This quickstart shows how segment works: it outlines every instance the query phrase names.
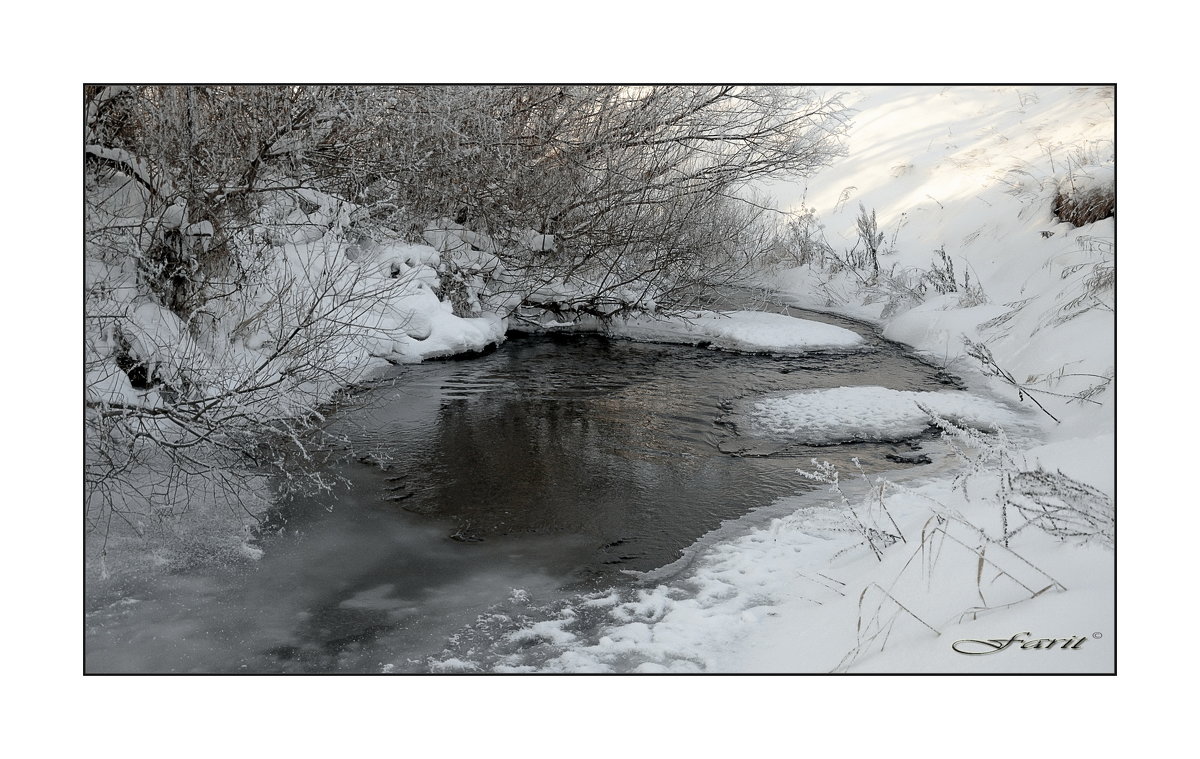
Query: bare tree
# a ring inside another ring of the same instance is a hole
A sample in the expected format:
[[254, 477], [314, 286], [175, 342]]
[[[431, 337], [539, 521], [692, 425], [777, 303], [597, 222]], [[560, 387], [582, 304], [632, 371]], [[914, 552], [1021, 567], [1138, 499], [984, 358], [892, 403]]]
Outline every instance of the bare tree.
[[[560, 87], [438, 88], [403, 92], [395, 108], [429, 116], [433, 129], [408, 118], [387, 121], [408, 131], [386, 141], [389, 146], [412, 145], [411, 155], [395, 154], [401, 164], [416, 166], [422, 182], [408, 183], [402, 168], [384, 172], [382, 195], [390, 195], [397, 208], [418, 209], [422, 221], [438, 216], [452, 218], [499, 242], [497, 253], [531, 285], [554, 279], [584, 278], [602, 299], [631, 275], [668, 297], [712, 280], [724, 281], [731, 272], [714, 265], [746, 241], [729, 226], [711, 221], [760, 217], [763, 210], [747, 202], [746, 187], [760, 178], [808, 175], [841, 154], [846, 113], [839, 102], [800, 89], [723, 87]], [[512, 241], [520, 230], [534, 230], [554, 237], [554, 255], [533, 255]], [[438, 189], [427, 195], [426, 183]]]

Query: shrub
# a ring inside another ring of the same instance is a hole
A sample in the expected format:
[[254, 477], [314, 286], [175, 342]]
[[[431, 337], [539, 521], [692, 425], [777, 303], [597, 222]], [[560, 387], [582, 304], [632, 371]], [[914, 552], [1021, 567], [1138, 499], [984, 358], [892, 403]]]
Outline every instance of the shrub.
[[1075, 150], [1068, 159], [1068, 168], [1066, 176], [1059, 180], [1052, 204], [1052, 211], [1059, 219], [1078, 227], [1116, 215], [1115, 164], [1110, 142]]
[[1095, 188], [1084, 191], [1061, 187], [1055, 196], [1052, 205], [1052, 211], [1060, 220], [1078, 227], [1115, 216], [1116, 210], [1115, 187]]

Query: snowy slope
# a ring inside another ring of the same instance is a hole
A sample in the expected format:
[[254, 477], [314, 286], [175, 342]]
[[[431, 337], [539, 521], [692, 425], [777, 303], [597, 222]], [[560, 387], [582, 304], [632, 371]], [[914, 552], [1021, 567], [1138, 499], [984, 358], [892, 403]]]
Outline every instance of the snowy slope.
[[[776, 283], [808, 306], [838, 310], [886, 323], [886, 336], [970, 367], [961, 336], [985, 340], [1001, 366], [1019, 379], [1069, 375], [1045, 384], [1045, 390], [1073, 394], [1092, 385], [1116, 365], [1111, 297], [1092, 298], [1088, 279], [1115, 266], [1113, 219], [1077, 228], [1054, 219], [1051, 202], [1061, 183], [1082, 187], [1112, 178], [1113, 100], [1108, 88], [875, 88], [853, 92], [848, 99], [860, 112], [849, 137], [849, 158], [817, 176], [807, 188], [779, 193], [781, 202], [796, 209], [801, 203], [815, 211], [829, 244], [836, 250], [850, 249], [857, 241], [856, 221], [861, 207], [875, 211], [884, 240], [879, 261], [882, 270], [914, 274], [943, 264], [938, 250], [944, 249], [960, 285], [966, 277], [982, 289], [983, 303], [967, 302], [966, 293], [929, 293], [922, 304], [906, 302], [881, 296], [867, 298], [854, 290], [860, 283], [851, 276], [818, 276], [807, 267], [782, 272]], [[1050, 398], [1053, 415], [1079, 421], [1067, 404]], [[996, 330], [979, 327], [998, 321]]]

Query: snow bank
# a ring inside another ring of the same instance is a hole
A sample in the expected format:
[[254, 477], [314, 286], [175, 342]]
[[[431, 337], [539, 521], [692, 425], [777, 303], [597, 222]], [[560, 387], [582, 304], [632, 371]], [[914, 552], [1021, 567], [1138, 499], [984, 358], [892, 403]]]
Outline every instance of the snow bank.
[[454, 315], [450, 304], [438, 301], [432, 293], [427, 293], [427, 298], [435, 302], [418, 311], [424, 329], [416, 330], [411, 328], [395, 333], [386, 351], [380, 351], [374, 354], [396, 363], [417, 363], [426, 359], [446, 357], [468, 352], [479, 352], [491, 345], [503, 342], [508, 321], [493, 314], [467, 318]]
[[[1093, 415], [1076, 413], [1094, 405], [1071, 397], [1103, 382], [1115, 366], [1113, 282], [1115, 223], [1112, 217], [1077, 228], [1054, 217], [1054, 198], [1065, 186], [1077, 192], [1112, 189], [1114, 137], [1111, 88], [1033, 87], [881, 87], [855, 89], [848, 98], [860, 112], [849, 135], [849, 158], [816, 175], [808, 184], [777, 188], [783, 204], [814, 211], [819, 234], [839, 256], [858, 244], [859, 205], [877, 213], [878, 230], [885, 237], [879, 253], [880, 285], [869, 289], [851, 272], [804, 266], [782, 272], [769, 284], [788, 293], [794, 305], [834, 311], [885, 325], [884, 336], [925, 351], [957, 374], [979, 373], [982, 367], [968, 355], [964, 339], [987, 344], [1001, 368], [1030, 388], [1067, 431]], [[992, 389], [1017, 400], [1017, 388], [992, 378]], [[1110, 392], [1092, 394], [1111, 418]], [[941, 268], [936, 287], [920, 278]], [[953, 265], [953, 283], [944, 263]]]
[[1016, 415], [1001, 404], [961, 392], [923, 392], [894, 390], [881, 387], [840, 387], [829, 389], [805, 391], [781, 397], [769, 398], [755, 403], [751, 416], [754, 426], [771, 433], [787, 436], [799, 442], [816, 445], [836, 444], [852, 441], [898, 441], [918, 436], [932, 424], [932, 419], [925, 409], [955, 424], [991, 431], [1016, 423]]
[[[1065, 543], [1037, 530], [1022, 530], [1007, 548], [983, 535], [997, 530], [1000, 515], [994, 501], [979, 496], [1000, 484], [997, 475], [984, 473], [973, 478], [971, 498], [946, 475], [952, 461], [934, 462], [938, 473], [921, 481], [891, 484], [882, 489], [843, 484], [838, 494], [817, 493], [787, 500], [794, 513], [700, 550], [687, 571], [659, 584], [622, 593], [620, 598], [585, 596], [550, 620], [513, 636], [540, 638], [557, 648], [537, 669], [550, 672], [1020, 672], [1105, 672], [1112, 664], [1115, 617], [1111, 602], [1112, 551], [1093, 544]], [[965, 656], [952, 649], [957, 640], [1009, 639], [1016, 632], [1028, 639], [1087, 639], [1080, 647], [1069, 651], [1012, 647], [995, 655]], [[609, 608], [603, 624], [586, 634], [570, 629], [580, 610], [598, 602]], [[867, 548], [857, 520], [866, 520], [877, 537], [882, 529], [905, 537], [886, 546], [880, 560]], [[868, 513], [877, 501], [881, 491], [890, 516]], [[499, 672], [520, 664], [519, 656], [493, 667]], [[555, 637], [538, 634], [552, 628]]]
[[864, 339], [855, 332], [836, 326], [774, 313], [743, 311], [724, 312], [698, 311], [679, 317], [645, 316], [613, 319], [605, 330], [610, 335], [634, 340], [695, 345], [705, 344], [715, 349], [745, 352], [791, 354], [823, 349], [842, 349], [858, 347]]

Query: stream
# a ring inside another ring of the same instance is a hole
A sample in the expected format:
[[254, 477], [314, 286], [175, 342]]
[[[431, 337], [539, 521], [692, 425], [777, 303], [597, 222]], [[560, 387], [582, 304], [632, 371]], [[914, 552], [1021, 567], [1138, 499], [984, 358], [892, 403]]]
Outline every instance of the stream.
[[868, 473], [912, 467], [923, 441], [808, 447], [752, 432], [743, 410], [763, 395], [841, 386], [879, 385], [900, 390], [946, 390], [958, 382], [857, 321], [792, 309], [791, 314], [856, 330], [868, 340], [861, 350], [775, 357], [583, 336], [514, 334], [495, 351], [478, 357], [397, 367], [358, 394], [352, 407], [339, 411], [331, 431], [352, 440], [355, 454], [336, 466], [352, 487], [280, 504], [257, 542], [264, 554], [259, 561], [162, 572], [115, 590], [89, 588], [85, 620], [85, 670], [98, 672], [423, 672], [442, 659], [485, 648], [570, 596], [636, 585], [640, 573], [668, 566], [703, 535], [772, 501], [817, 487], [795, 474], [816, 456], [848, 468], [856, 457]]

